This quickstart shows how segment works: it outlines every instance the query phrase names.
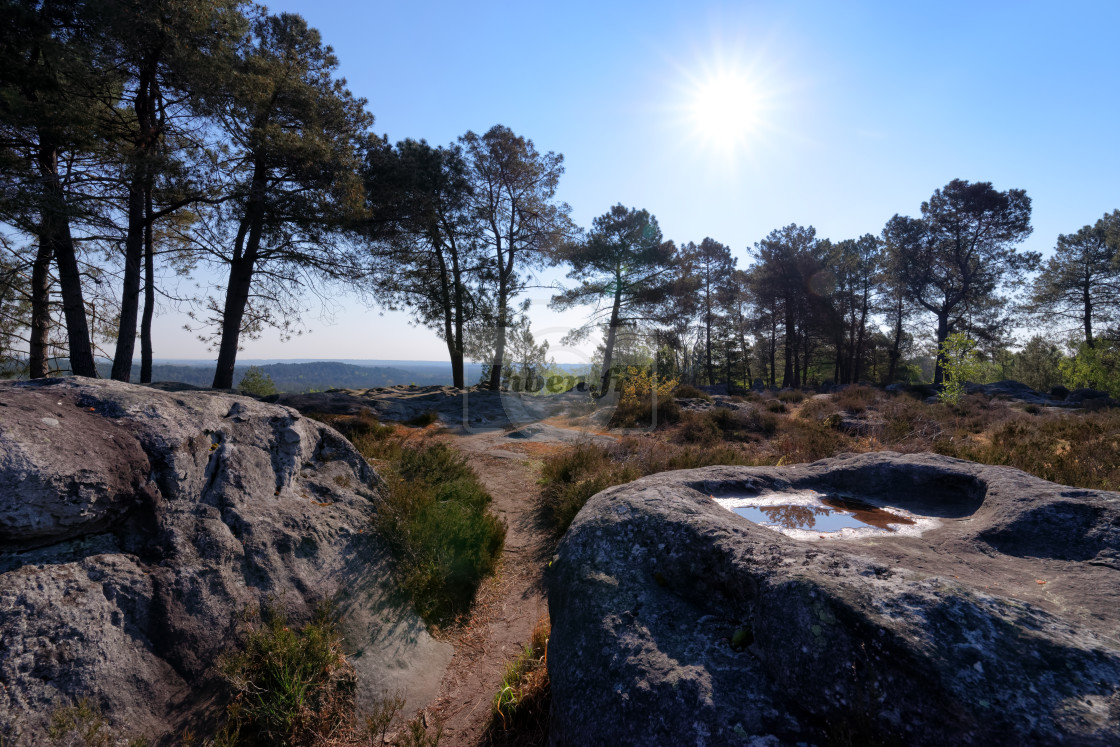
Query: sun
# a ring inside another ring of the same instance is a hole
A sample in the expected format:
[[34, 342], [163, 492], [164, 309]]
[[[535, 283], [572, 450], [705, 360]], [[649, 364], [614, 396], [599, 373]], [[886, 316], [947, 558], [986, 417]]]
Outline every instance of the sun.
[[735, 151], [748, 146], [759, 131], [763, 116], [765, 103], [759, 84], [746, 70], [722, 69], [707, 72], [704, 76], [691, 82], [691, 93], [687, 108], [695, 132], [707, 145], [725, 151]]

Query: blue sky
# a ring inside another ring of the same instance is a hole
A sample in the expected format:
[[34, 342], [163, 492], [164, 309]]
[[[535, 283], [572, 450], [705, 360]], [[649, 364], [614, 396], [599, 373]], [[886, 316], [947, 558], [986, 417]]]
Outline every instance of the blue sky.
[[[992, 182], [998, 189], [1024, 188], [1033, 200], [1033, 235], [1022, 248], [1048, 252], [1059, 233], [1071, 232], [1120, 206], [1120, 58], [1115, 45], [1120, 2], [940, 2], [565, 3], [355, 2], [287, 0], [269, 3], [269, 10], [301, 13], [335, 49], [352, 92], [368, 99], [379, 133], [446, 144], [468, 130], [482, 132], [499, 122], [566, 158], [559, 196], [572, 206], [575, 222], [585, 226], [617, 202], [656, 214], [666, 237], [681, 243], [710, 236], [731, 246], [743, 266], [750, 246], [774, 229], [793, 222], [814, 225], [822, 237], [842, 239], [879, 231], [893, 213], [918, 214], [920, 203], [953, 178]], [[312, 333], [281, 347], [274, 333], [246, 344], [242, 357], [443, 359], [446, 349], [432, 332], [406, 327], [404, 315], [378, 313], [342, 298], [332, 326], [311, 317]], [[734, 138], [698, 132], [693, 115], [696, 90], [728, 76], [745, 82], [751, 102], [750, 126]], [[165, 335], [156, 356], [203, 357], [205, 353], [170, 315], [159, 323]], [[554, 340], [580, 317], [547, 312], [547, 292], [534, 292], [533, 326]], [[571, 350], [561, 360], [582, 357]]]

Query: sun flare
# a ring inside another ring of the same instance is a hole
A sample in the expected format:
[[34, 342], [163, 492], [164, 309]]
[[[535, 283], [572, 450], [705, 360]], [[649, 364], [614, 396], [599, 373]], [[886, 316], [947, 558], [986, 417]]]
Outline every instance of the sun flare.
[[697, 133], [710, 146], [725, 150], [736, 150], [749, 144], [753, 136], [757, 133], [761, 120], [763, 101], [757, 85], [745, 71], [725, 70], [711, 73], [694, 83], [689, 109], [693, 125]]

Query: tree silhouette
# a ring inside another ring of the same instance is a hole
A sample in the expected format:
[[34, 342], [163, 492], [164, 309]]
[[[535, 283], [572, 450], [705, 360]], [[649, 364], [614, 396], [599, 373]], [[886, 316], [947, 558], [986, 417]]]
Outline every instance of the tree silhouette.
[[[921, 205], [922, 218], [917, 219], [895, 215], [887, 224], [882, 236], [892, 252], [906, 293], [911, 300], [937, 317], [936, 340], [939, 350], [947, 337], [961, 325], [961, 313], [992, 302], [1003, 282], [1018, 278], [1038, 262], [1038, 253], [1018, 253], [1014, 247], [1030, 234], [1031, 201], [1024, 191], [1016, 188], [1000, 193], [988, 182], [971, 183], [958, 179], [935, 191], [929, 200]], [[934, 383], [942, 383], [942, 356], [939, 352]]]

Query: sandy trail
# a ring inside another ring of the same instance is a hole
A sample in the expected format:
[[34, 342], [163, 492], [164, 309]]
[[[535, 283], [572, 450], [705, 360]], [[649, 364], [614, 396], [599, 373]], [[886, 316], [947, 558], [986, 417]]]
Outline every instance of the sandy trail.
[[492, 700], [500, 685], [506, 662], [517, 656], [528, 643], [537, 620], [548, 611], [541, 577], [552, 541], [548, 529], [539, 525], [536, 504], [538, 470], [531, 460], [562, 445], [509, 444], [499, 433], [463, 435], [445, 434], [441, 436], [468, 455], [469, 461], [493, 499], [491, 510], [507, 523], [506, 545], [496, 574], [481, 585], [467, 626], [450, 630], [445, 634], [456, 650], [443, 679], [438, 698], [431, 709], [445, 720], [442, 745], [459, 746], [480, 745], [492, 714]]

